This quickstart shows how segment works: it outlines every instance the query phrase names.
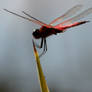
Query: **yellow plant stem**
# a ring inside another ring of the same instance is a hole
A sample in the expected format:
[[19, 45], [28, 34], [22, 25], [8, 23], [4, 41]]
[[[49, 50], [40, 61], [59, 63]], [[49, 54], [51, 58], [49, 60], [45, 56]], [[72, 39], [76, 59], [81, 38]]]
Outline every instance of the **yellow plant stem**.
[[40, 83], [41, 92], [49, 92], [48, 86], [45, 79], [43, 72], [42, 67], [40, 63], [40, 60], [39, 55], [37, 51], [33, 40], [33, 44], [34, 54], [36, 61], [37, 68], [38, 74], [38, 76]]

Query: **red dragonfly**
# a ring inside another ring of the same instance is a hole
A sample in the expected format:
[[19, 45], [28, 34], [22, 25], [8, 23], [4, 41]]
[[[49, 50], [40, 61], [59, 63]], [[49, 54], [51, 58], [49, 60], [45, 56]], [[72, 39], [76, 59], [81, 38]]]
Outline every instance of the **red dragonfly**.
[[[43, 46], [43, 51], [40, 56], [41, 56], [46, 53], [47, 49], [46, 38], [52, 35], [56, 35], [57, 33], [61, 33], [65, 32], [68, 28], [70, 28], [81, 25], [82, 24], [84, 24], [90, 21], [77, 21], [80, 20], [82, 18], [83, 18], [91, 13], [92, 13], [92, 8], [89, 8], [81, 13], [73, 17], [70, 16], [72, 16], [78, 12], [83, 6], [84, 5], [77, 5], [73, 7], [66, 12], [66, 13], [59, 17], [53, 20], [51, 23], [47, 24], [33, 17], [27, 13], [23, 11], [21, 12], [27, 16], [29, 17], [22, 16], [16, 13], [10, 11], [6, 9], [3, 9], [6, 11], [17, 16], [27, 20], [30, 21], [31, 21], [36, 24], [40, 25], [42, 27], [39, 29], [35, 29], [33, 33], [32, 34], [35, 39], [40, 39], [41, 37], [41, 44], [39, 45], [35, 43], [35, 44], [38, 48], [42, 48]], [[69, 20], [68, 17], [71, 17]], [[68, 20], [65, 20], [66, 19]]]

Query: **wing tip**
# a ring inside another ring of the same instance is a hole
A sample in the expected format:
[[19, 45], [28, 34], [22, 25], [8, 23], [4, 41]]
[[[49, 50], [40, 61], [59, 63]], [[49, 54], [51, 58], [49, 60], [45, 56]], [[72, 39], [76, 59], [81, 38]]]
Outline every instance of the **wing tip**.
[[78, 4], [74, 7], [83, 7], [83, 4]]
[[3, 10], [7, 11], [8, 10], [4, 8]]

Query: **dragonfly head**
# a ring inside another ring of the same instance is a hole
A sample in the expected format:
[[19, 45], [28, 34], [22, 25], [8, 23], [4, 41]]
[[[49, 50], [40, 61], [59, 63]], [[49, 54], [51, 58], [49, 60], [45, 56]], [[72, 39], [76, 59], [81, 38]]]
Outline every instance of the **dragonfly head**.
[[39, 29], [34, 29], [32, 34], [35, 39], [39, 39], [41, 36], [40, 37], [40, 33]]

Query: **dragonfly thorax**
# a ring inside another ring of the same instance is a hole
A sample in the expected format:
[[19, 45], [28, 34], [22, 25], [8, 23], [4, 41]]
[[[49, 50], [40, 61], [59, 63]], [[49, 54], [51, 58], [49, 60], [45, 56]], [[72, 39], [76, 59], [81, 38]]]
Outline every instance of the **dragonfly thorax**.
[[40, 37], [40, 33], [39, 29], [35, 29], [32, 34], [35, 39], [39, 39], [41, 36]]

